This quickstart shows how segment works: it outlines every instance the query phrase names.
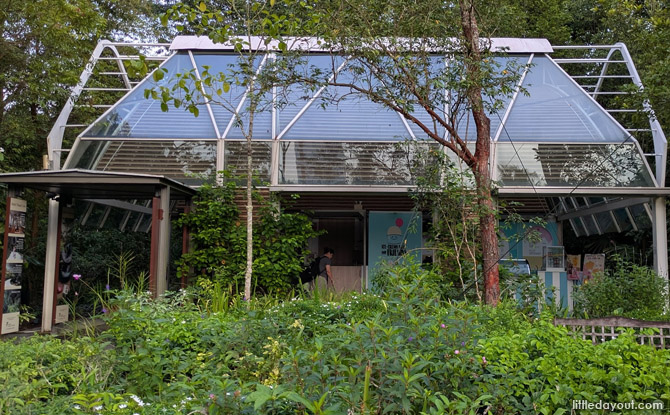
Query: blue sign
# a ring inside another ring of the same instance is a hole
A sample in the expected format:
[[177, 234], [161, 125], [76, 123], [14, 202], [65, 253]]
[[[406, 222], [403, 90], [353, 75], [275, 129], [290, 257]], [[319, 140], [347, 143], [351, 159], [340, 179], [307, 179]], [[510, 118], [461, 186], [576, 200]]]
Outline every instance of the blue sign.
[[384, 262], [389, 263], [398, 260], [400, 256], [406, 254], [418, 263], [421, 259], [422, 235], [422, 218], [420, 213], [414, 212], [378, 212], [370, 211], [369, 216], [368, 227], [369, 231], [368, 246], [368, 273], [371, 282], [379, 265]]

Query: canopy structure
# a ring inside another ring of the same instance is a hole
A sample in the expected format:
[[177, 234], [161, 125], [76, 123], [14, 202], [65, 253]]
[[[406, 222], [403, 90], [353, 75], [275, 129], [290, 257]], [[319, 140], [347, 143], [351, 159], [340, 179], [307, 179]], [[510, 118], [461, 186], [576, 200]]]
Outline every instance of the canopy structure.
[[[170, 200], [182, 200], [188, 202], [196, 193], [194, 189], [167, 177], [154, 175], [69, 169], [0, 174], [0, 182], [8, 184], [10, 196], [18, 195], [22, 189], [26, 188], [44, 191], [50, 199], [49, 204], [49, 214], [55, 216], [57, 220], [50, 220], [47, 238], [47, 250], [45, 264], [45, 278], [42, 320], [42, 331], [50, 331], [55, 311], [56, 288], [55, 283], [58, 279], [60, 257], [58, 248], [61, 235], [61, 220], [63, 204], [71, 203], [75, 199], [113, 206], [124, 209], [140, 211], [151, 216], [151, 251], [149, 281], [149, 289], [158, 293], [166, 290], [169, 249], [170, 227]], [[124, 200], [151, 200], [151, 208], [144, 208]]]
[[[589, 58], [552, 58], [555, 48], [542, 39], [492, 39], [493, 46], [507, 53], [496, 58], [501, 66], [511, 61], [524, 68], [516, 91], [512, 96], [486, 98], [502, 100], [503, 105], [489, 113], [493, 151], [491, 162], [494, 179], [500, 184], [500, 195], [533, 196], [568, 196], [581, 193], [583, 188], [596, 188], [595, 195], [665, 196], [666, 139], [653, 116], [646, 132], [651, 132], [655, 148], [646, 150], [653, 155], [656, 172], [652, 171], [644, 152], [634, 134], [645, 134], [641, 128], [625, 128], [613, 115], [628, 113], [630, 109], [606, 109], [595, 98], [623, 95], [621, 85], [608, 86], [611, 79], [623, 79], [639, 86], [639, 78], [624, 44], [588, 47]], [[269, 183], [271, 190], [309, 192], [333, 191], [386, 193], [406, 190], [413, 182], [409, 166], [413, 155], [397, 149], [407, 140], [420, 140], [428, 138], [417, 126], [382, 105], [335, 87], [308, 90], [300, 85], [291, 85], [269, 97], [262, 110], [255, 114], [253, 139], [255, 168], [261, 179]], [[235, 107], [245, 118], [246, 88], [233, 84], [224, 98], [225, 106], [213, 102], [200, 104], [200, 116], [172, 107], [163, 112], [159, 101], [144, 98], [144, 89], [175, 85], [179, 74], [238, 70], [239, 58], [231, 45], [211, 43], [208, 38], [184, 36], [175, 39], [171, 46], [172, 54], [161, 66], [167, 75], [157, 82], [147, 77], [80, 134], [65, 164], [68, 168], [165, 174], [191, 184], [198, 184], [198, 175], [206, 176], [223, 169], [241, 171], [245, 163], [243, 144], [244, 136], [230, 109]], [[317, 68], [324, 72], [333, 71], [342, 81], [353, 77], [344, 58], [324, 53], [318, 43], [308, 39], [297, 43], [306, 54], [297, 71]], [[476, 139], [471, 115], [464, 110], [458, 120], [459, 135], [472, 142]], [[258, 71], [271, 59], [281, 59], [280, 54], [268, 54], [256, 61]], [[587, 74], [570, 76], [563, 66], [575, 64]], [[565, 200], [552, 204], [556, 214], [567, 213]], [[435, 54], [436, 65], [444, 65], [450, 56]], [[324, 97], [340, 96], [336, 104], [322, 105]], [[425, 122], [430, 120], [425, 112], [417, 111], [416, 117]], [[608, 52], [604, 58], [592, 58], [597, 50]], [[439, 135], [447, 136], [439, 125], [434, 128]]]
[[[570, 223], [577, 236], [621, 232], [651, 225], [654, 233], [656, 271], [668, 275], [665, 208], [667, 140], [647, 103], [638, 109], [618, 106], [618, 97], [629, 93], [629, 86], [643, 87], [625, 45], [555, 47], [543, 39], [500, 39], [492, 39], [493, 50], [505, 52], [494, 58], [501, 67], [511, 64], [521, 68], [516, 90], [505, 96], [484, 98], [499, 105], [490, 108], [492, 154], [490, 163], [499, 198], [529, 201], [529, 207]], [[232, 83], [219, 102], [207, 101], [201, 92], [212, 93], [214, 86], [204, 85], [202, 91], [195, 90], [199, 116], [170, 104], [164, 112], [159, 101], [144, 97], [148, 88], [173, 87], [186, 72], [199, 79], [204, 71], [234, 73], [239, 71], [239, 55], [232, 44], [215, 44], [205, 37], [179, 36], [169, 45], [138, 45], [103, 42], [95, 50], [90, 63], [49, 136], [49, 168], [59, 170], [62, 153], [69, 152], [63, 166], [71, 178], [96, 176], [95, 184], [107, 180], [163, 176], [161, 184], [186, 197], [186, 187], [169, 182], [167, 178], [195, 186], [221, 169], [242, 172], [246, 164], [245, 133], [233, 112], [238, 112], [244, 125], [249, 98], [245, 83]], [[320, 195], [340, 195], [360, 201], [355, 195], [399, 195], [415, 185], [410, 166], [417, 155], [408, 141], [451, 154], [427, 138], [427, 133], [399, 114], [358, 94], [331, 85], [315, 89], [294, 83], [268, 93], [255, 117], [252, 143], [255, 172], [271, 191]], [[325, 51], [314, 38], [296, 42], [304, 55], [294, 71], [319, 70], [346, 82], [359, 74], [344, 57]], [[131, 81], [122, 62], [134, 58], [138, 50], [159, 63], [166, 76]], [[92, 106], [105, 111], [89, 124], [67, 124], [81, 94], [88, 96]], [[456, 113], [458, 134], [473, 145], [476, 138], [473, 119], [466, 109]], [[282, 56], [280, 49], [271, 47], [253, 63], [257, 72]], [[414, 116], [434, 129], [435, 134], [448, 138], [446, 130], [418, 109]], [[71, 149], [62, 148], [64, 131], [80, 130]], [[454, 55], [435, 52], [435, 68], [445, 68]], [[122, 82], [119, 88], [92, 86], [110, 82], [93, 82], [106, 75]], [[63, 194], [76, 187], [72, 182], [67, 187], [40, 185], [43, 190]], [[649, 115], [647, 125], [640, 125], [630, 116], [642, 112]], [[103, 62], [115, 62], [119, 70], [95, 69]], [[115, 197], [121, 199], [133, 196], [121, 186]], [[51, 172], [32, 177], [47, 181], [58, 176]], [[451, 115], [447, 106], [432, 108], [443, 115]], [[130, 47], [135, 51], [124, 56], [118, 50]], [[110, 93], [124, 93], [109, 103]], [[267, 47], [255, 39], [251, 47]], [[452, 90], [436, 91], [450, 97]], [[91, 193], [87, 199], [101, 199]], [[103, 186], [101, 193], [113, 191]], [[8, 174], [0, 180], [13, 180]]]

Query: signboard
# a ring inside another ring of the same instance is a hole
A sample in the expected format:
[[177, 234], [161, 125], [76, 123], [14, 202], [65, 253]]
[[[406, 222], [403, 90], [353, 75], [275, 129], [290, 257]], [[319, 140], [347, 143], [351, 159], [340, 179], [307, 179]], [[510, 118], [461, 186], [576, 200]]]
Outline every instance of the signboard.
[[5, 254], [3, 258], [2, 285], [2, 320], [1, 334], [19, 331], [19, 317], [21, 294], [21, 282], [23, 267], [23, 257], [25, 236], [26, 214], [26, 201], [18, 198], [10, 197], [7, 201], [6, 227], [5, 242]]
[[62, 304], [64, 305], [60, 305], [56, 306], [55, 323], [56, 324], [67, 322], [69, 318], [69, 306], [66, 304]]
[[412, 212], [378, 212], [370, 211], [369, 216], [368, 227], [369, 231], [368, 246], [368, 262], [369, 276], [373, 279], [379, 264], [383, 262], [390, 263], [407, 253], [415, 261], [420, 262], [421, 258], [422, 236], [422, 220], [420, 213]]
[[604, 272], [605, 266], [605, 254], [584, 254], [584, 264], [583, 269], [585, 278], [591, 278], [595, 274]]

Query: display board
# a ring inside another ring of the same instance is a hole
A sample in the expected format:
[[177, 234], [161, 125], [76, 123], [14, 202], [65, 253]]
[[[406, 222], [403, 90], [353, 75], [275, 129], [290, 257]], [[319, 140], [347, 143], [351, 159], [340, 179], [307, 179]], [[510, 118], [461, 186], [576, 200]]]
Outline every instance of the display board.
[[26, 215], [27, 205], [25, 200], [9, 196], [7, 200], [6, 219], [6, 229], [4, 241], [4, 248], [2, 279], [2, 304], [1, 333], [4, 334], [19, 331], [19, 319], [23, 265], [23, 259], [25, 236]]
[[422, 222], [420, 213], [412, 212], [382, 212], [370, 211], [368, 225], [369, 234], [368, 241], [368, 268], [369, 284], [374, 284], [374, 277], [380, 264], [393, 262], [406, 253], [408, 258], [417, 262], [421, 262], [422, 232]]

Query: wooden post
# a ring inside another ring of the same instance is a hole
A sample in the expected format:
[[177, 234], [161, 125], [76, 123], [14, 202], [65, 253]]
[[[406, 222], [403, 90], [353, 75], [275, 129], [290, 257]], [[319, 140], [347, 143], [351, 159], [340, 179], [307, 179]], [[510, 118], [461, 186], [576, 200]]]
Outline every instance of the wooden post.
[[156, 291], [157, 295], [162, 295], [167, 290], [170, 241], [171, 222], [170, 221], [170, 189], [167, 185], [160, 189], [159, 231], [156, 265]]

